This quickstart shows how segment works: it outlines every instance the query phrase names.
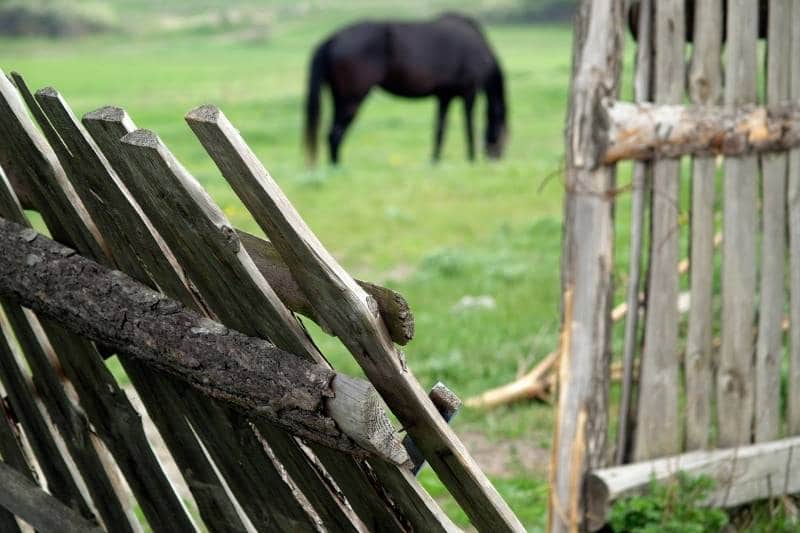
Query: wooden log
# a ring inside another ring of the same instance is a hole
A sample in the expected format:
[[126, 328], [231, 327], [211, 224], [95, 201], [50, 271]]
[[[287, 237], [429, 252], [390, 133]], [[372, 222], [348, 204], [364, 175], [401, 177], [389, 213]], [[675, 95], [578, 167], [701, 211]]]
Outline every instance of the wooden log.
[[518, 401], [529, 398], [535, 398], [542, 399], [547, 389], [546, 377], [552, 371], [558, 360], [558, 352], [554, 351], [544, 357], [540, 363], [520, 378], [501, 386], [487, 391], [477, 396], [470, 398], [465, 402], [467, 406], [477, 408], [491, 408], [501, 405]]
[[[0, 270], [3, 274], [0, 289], [1, 295], [58, 322], [75, 333], [120, 349], [161, 370], [175, 375], [211, 396], [218, 398], [256, 416], [272, 420], [293, 433], [358, 456], [374, 455], [399, 465], [408, 463], [408, 455], [393, 434], [370, 386], [359, 380], [336, 380], [338, 374], [282, 351], [265, 341], [248, 337], [185, 309], [181, 304], [139, 284], [121, 272], [110, 271], [37, 233], [0, 218]], [[361, 413], [357, 421], [351, 417], [343, 423], [350, 433], [345, 434], [337, 429], [336, 413]]]
[[598, 167], [595, 156], [598, 109], [603, 98], [617, 98], [622, 60], [623, 2], [618, 0], [584, 1], [579, 3], [573, 49], [573, 74], [566, 137], [567, 168], [564, 230], [562, 252], [562, 341], [559, 364], [557, 426], [554, 433], [548, 520], [548, 530], [552, 533], [574, 530], [583, 523], [585, 505], [581, 489], [583, 477], [590, 468], [598, 467], [604, 462], [608, 419], [607, 403], [611, 329], [608, 314], [612, 293], [613, 250], [614, 232], [610, 191], [613, 187], [614, 172], [611, 167]]
[[[724, 203], [724, 230], [722, 281], [722, 345], [717, 375], [718, 446], [732, 446], [750, 442], [753, 410], [753, 371], [752, 364], [755, 349], [753, 332], [756, 288], [756, 263], [757, 189], [758, 163], [754, 155], [725, 160]], [[731, 107], [755, 102], [757, 65], [756, 61], [757, 3], [747, 0], [730, 0], [727, 24], [729, 38], [726, 50], [728, 60], [726, 68], [725, 103]]]
[[[787, 204], [789, 241], [790, 327], [790, 341], [788, 353], [789, 361], [789, 370], [787, 378], [787, 433], [791, 435], [800, 434], [800, 149], [793, 149], [789, 155], [789, 161], [787, 195]], [[791, 13], [791, 57], [795, 58], [800, 57], [800, 3], [793, 1]], [[791, 62], [790, 95], [794, 101], [800, 100], [800, 69], [795, 62]]]
[[694, 477], [704, 475], [716, 480], [716, 485], [704, 504], [719, 507], [733, 507], [758, 500], [775, 498], [800, 491], [800, 437], [786, 439], [731, 448], [706, 451], [696, 451], [649, 461], [593, 471], [586, 482], [591, 517], [590, 530], [597, 530], [605, 523], [612, 503], [621, 498], [647, 492], [652, 480], [665, 483], [673, 479], [679, 471]]
[[[330, 332], [323, 319], [316, 314], [313, 307], [294, 279], [289, 269], [272, 243], [237, 228], [236, 231], [244, 248], [251, 257], [253, 262], [286, 307], [313, 320], [325, 330]], [[402, 295], [393, 290], [365, 281], [355, 280], [375, 301], [382, 318], [394, 342], [400, 345], [405, 345], [414, 337], [414, 318], [407, 301]]]
[[[680, 171], [680, 160], [656, 160], [653, 165], [653, 178], [650, 247], [650, 263], [647, 300], [648, 317], [645, 326], [644, 349], [641, 359], [636, 431], [633, 454], [635, 461], [676, 453], [680, 450], [680, 422], [678, 413], [679, 369], [677, 342], [679, 317], [677, 310], [678, 289], [679, 231], [678, 218]], [[655, 7], [655, 83], [654, 96], [657, 103], [676, 103], [682, 101], [684, 93], [685, 55], [684, 4], [682, 0], [659, 1]]]
[[[401, 353], [392, 343], [374, 302], [352, 279], [323, 247], [234, 128], [219, 110], [211, 106], [203, 106], [188, 113], [187, 121], [215, 162], [291, 269], [297, 281], [317, 312], [351, 352], [442, 480], [476, 526], [499, 531], [521, 530], [522, 526], [429, 400], [417, 381], [408, 371]], [[141, 138], [127, 141], [141, 143]], [[153, 144], [145, 138], [143, 144]]]
[[666, 104], [629, 103], [609, 100], [603, 106], [608, 137], [605, 141], [600, 158], [603, 164], [610, 164], [629, 159], [642, 160], [680, 157], [684, 155], [711, 157], [722, 155], [736, 157], [764, 153], [785, 151], [800, 145], [800, 107], [795, 103], [774, 103], [766, 107], [743, 101], [733, 106]]
[[[778, 439], [781, 420], [780, 399], [782, 358], [784, 349], [781, 323], [783, 318], [785, 285], [786, 193], [788, 159], [786, 154], [763, 154], [761, 161], [763, 175], [762, 192], [762, 236], [760, 296], [755, 366], [753, 435], [756, 443]], [[767, 104], [774, 104], [788, 100], [791, 53], [791, 0], [770, 0], [769, 5], [767, 72]]]
[[[712, 325], [713, 319], [712, 306], [714, 238], [714, 209], [716, 162], [714, 157], [695, 156], [692, 162], [691, 260], [690, 294], [691, 306], [689, 313], [686, 352], [684, 361], [686, 392], [685, 442], [687, 450], [706, 448], [709, 442], [709, 430], [711, 426], [712, 364]], [[694, 45], [689, 77], [689, 91], [693, 103], [699, 105], [712, 105], [718, 103], [721, 96], [721, 35], [724, 25], [721, 0], [712, 0], [695, 4], [695, 34], [697, 39]]]
[[[403, 469], [398, 467], [374, 468], [380, 461], [372, 463], [373, 470], [383, 484], [400, 479], [396, 486], [402, 488], [404, 492], [394, 492], [388, 500], [381, 490], [376, 489], [372, 478], [359, 463], [323, 447], [311, 443], [311, 447], [328, 472], [334, 476], [343, 492], [364, 523], [371, 528], [383, 531], [395, 530], [395, 526], [408, 520], [417, 528], [434, 530], [449, 522], [427, 493], [411, 478], [412, 484], [402, 475]], [[134, 124], [123, 110], [116, 108], [104, 108], [84, 116], [84, 123], [124, 181], [135, 186], [136, 178], [133, 167], [126, 161], [120, 148], [120, 138], [135, 130]], [[210, 445], [211, 452], [216, 452], [215, 461], [228, 470], [225, 475], [232, 487], [243, 495], [259, 487], [264, 476], [257, 477], [249, 483], [244, 482], [236, 462], [230, 460], [225, 446], [219, 446], [215, 442]], [[269, 486], [264, 486], [266, 492], [260, 497], [239, 497], [250, 514], [260, 512], [257, 505], [253, 509], [253, 504], [269, 496]], [[171, 204], [155, 214], [163, 216], [164, 224], [170, 224], [175, 215], [169, 215], [175, 207]], [[223, 301], [218, 307], [210, 307], [213, 312], [232, 318], [227, 302]], [[205, 199], [201, 198], [200, 211], [218, 212]], [[159, 285], [168, 289], [175, 281], [168, 278], [158, 280]], [[215, 239], [205, 239], [193, 245], [202, 249]], [[243, 286], [260, 282], [245, 278], [240, 279]], [[204, 283], [199, 283], [198, 290], [202, 293], [215, 289], [205, 287]], [[259, 276], [258, 272], [248, 271], [247, 276]], [[208, 439], [214, 436], [206, 431], [203, 438]], [[251, 439], [243, 439], [243, 443], [250, 443]], [[232, 482], [241, 479], [242, 483], [235, 484]], [[240, 261], [237, 257], [228, 261]], [[208, 283], [215, 283], [212, 278]]]
[[[629, 250], [627, 305], [629, 309], [637, 309], [641, 282], [641, 271], [645, 202], [649, 181], [652, 177], [652, 165], [648, 162], [637, 162], [633, 166], [631, 212], [631, 230]], [[623, 349], [623, 373], [620, 396], [616, 456], [616, 463], [621, 464], [629, 452], [629, 443], [632, 430], [628, 422], [633, 418], [632, 407], [634, 357], [639, 344], [639, 313], [634, 312], [627, 315], [624, 332]], [[640, 31], [636, 55], [636, 67], [634, 83], [634, 97], [637, 102], [650, 101], [652, 96], [653, 58], [654, 33], [653, 28], [654, 3], [649, 0], [642, 0], [638, 6], [638, 27]]]
[[0, 493], [0, 507], [6, 508], [39, 531], [43, 533], [102, 533], [103, 529], [93, 522], [89, 521], [37, 486], [24, 476], [4, 462], [0, 461], [0, 485], [3, 489]]

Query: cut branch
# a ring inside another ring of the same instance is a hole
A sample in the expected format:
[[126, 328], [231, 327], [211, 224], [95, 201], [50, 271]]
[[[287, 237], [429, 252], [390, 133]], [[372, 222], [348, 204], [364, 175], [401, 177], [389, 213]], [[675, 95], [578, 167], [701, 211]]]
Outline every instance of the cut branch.
[[634, 104], [617, 101], [607, 101], [605, 105], [609, 127], [605, 146], [600, 147], [604, 152], [601, 158], [603, 163], [611, 164], [628, 159], [646, 160], [656, 158], [673, 158], [685, 155], [708, 156], [739, 156], [763, 152], [777, 152], [800, 146], [800, 104], [782, 104], [769, 107], [746, 105], [733, 108], [718, 106], [659, 105], [646, 103]]
[[[30, 229], [0, 218], [0, 295], [58, 322], [71, 331], [129, 354], [149, 365], [179, 377], [210, 396], [228, 402], [252, 416], [264, 417], [296, 435], [357, 456], [379, 456], [398, 465], [408, 463], [408, 456], [392, 429], [371, 385], [352, 379], [335, 379], [338, 373], [279, 349], [265, 340], [249, 337], [189, 311], [179, 303], [134, 281], [121, 272], [110, 271]], [[335, 413], [351, 413], [359, 410], [359, 421], [351, 417], [340, 425]], [[336, 386], [355, 384], [358, 391], [338, 390]], [[373, 406], [366, 413], [363, 405]]]

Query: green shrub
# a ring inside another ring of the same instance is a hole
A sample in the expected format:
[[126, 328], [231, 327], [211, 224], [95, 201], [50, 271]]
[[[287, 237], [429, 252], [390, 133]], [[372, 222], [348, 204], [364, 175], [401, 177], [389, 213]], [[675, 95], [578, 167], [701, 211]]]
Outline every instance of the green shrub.
[[715, 481], [705, 476], [694, 478], [680, 471], [674, 481], [666, 483], [651, 482], [650, 489], [646, 495], [636, 496], [621, 500], [614, 505], [611, 512], [610, 523], [614, 531], [621, 532], [652, 533], [691, 533], [720, 532], [728, 522], [728, 515], [722, 510], [704, 506], [703, 502], [713, 487]]

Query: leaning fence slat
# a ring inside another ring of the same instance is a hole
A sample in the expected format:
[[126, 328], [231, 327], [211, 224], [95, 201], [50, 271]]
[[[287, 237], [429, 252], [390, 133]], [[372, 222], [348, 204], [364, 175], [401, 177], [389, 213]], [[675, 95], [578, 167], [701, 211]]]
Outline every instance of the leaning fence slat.
[[[335, 453], [324, 447], [312, 445], [311, 447], [330, 473], [336, 473], [335, 477], [351, 504], [365, 524], [378, 524], [387, 530], [391, 530], [390, 524], [395, 523], [390, 510], [384, 505], [380, 505], [381, 493], [375, 490], [373, 483], [353, 460]], [[134, 180], [129, 174], [132, 170], [121, 156], [118, 139], [135, 129], [132, 120], [119, 108], [102, 108], [85, 116], [83, 121], [107, 157], [124, 181]], [[432, 510], [438, 507], [433, 503], [429, 514], [422, 513], [428, 520], [413, 524], [420, 529], [426, 529], [437, 522], [436, 515]], [[208, 441], [209, 437], [213, 438], [214, 434], [206, 432], [204, 437], [211, 451], [219, 449], [221, 457], [214, 459], [219, 463], [225, 461], [228, 455], [224, 446], [211, 445]], [[231, 482], [230, 475], [237, 476], [236, 466], [234, 462], [231, 473], [225, 475], [234, 490], [237, 486]], [[402, 509], [408, 500], [392, 494], [398, 506]], [[168, 293], [172, 280], [157, 280]], [[243, 488], [249, 488], [252, 484], [244, 484]], [[418, 508], [409, 504], [411, 510]], [[239, 498], [249, 501], [253, 498]], [[373, 497], [364, 497], [370, 493]]]
[[[762, 235], [760, 299], [754, 382], [754, 418], [753, 433], [756, 442], [770, 441], [778, 437], [781, 419], [780, 412], [781, 369], [783, 349], [783, 331], [781, 326], [784, 312], [785, 272], [785, 246], [787, 154], [765, 154], [761, 159], [763, 176], [762, 193], [763, 231]], [[789, 98], [790, 30], [792, 0], [769, 0], [767, 75], [766, 96], [768, 105], [780, 103]]]
[[[637, 310], [639, 305], [646, 188], [652, 173], [652, 164], [648, 162], [637, 162], [633, 165], [631, 211], [631, 228], [627, 293], [627, 309]], [[632, 312], [627, 314], [625, 323], [623, 353], [623, 372], [619, 410], [616, 461], [620, 465], [628, 455], [631, 409], [631, 402], [633, 391], [634, 356], [639, 343], [638, 330], [639, 312]], [[653, 49], [653, 2], [649, 0], [642, 0], [639, 5], [638, 41], [634, 87], [636, 102], [649, 101], [652, 93]]]
[[[12, 427], [13, 423], [6, 415], [2, 401], [0, 399], [0, 459], [11, 467], [24, 475], [30, 472], [17, 438], [16, 429]], [[0, 509], [0, 531], [11, 533], [21, 533], [21, 530], [13, 514], [5, 509]]]
[[[60, 158], [77, 193], [83, 200], [98, 229], [105, 241], [116, 266], [142, 283], [157, 287], [156, 277], [162, 278], [169, 273], [177, 277], [176, 261], [107, 162], [70, 110], [68, 105], [54, 89], [49, 88], [37, 92], [35, 99], [58, 137], [67, 146]], [[190, 427], [185, 420], [178, 400], [183, 389], [169, 378], [147, 370], [138, 362], [122, 353], [120, 360], [152, 419], [159, 429], [183, 475], [188, 478], [187, 483], [194, 496], [201, 515], [210, 528], [220, 530], [241, 530], [245, 527], [238, 518], [235, 509]], [[171, 286], [171, 295], [185, 302], [194, 303], [194, 295], [188, 288], [185, 279], [181, 278]]]
[[[162, 469], [148, 442], [138, 415], [117, 383], [92, 343], [69, 333], [51, 321], [42, 321], [42, 325], [54, 348], [67, 376], [75, 387], [84, 410], [125, 476], [151, 526], [157, 530], [180, 531], [194, 531], [194, 526], [188, 513]], [[81, 206], [81, 212], [85, 214], [85, 209], [67, 180], [63, 169], [53, 154], [53, 149], [43, 141], [35, 127], [20, 105], [11, 116], [4, 116], [2, 102], [18, 98], [12, 86], [0, 101], [0, 122], [10, 121], [17, 124], [13, 147], [0, 143], [0, 153], [5, 148], [4, 157], [17, 168], [24, 167], [30, 160], [41, 163], [40, 171], [29, 177], [37, 188], [48, 191], [47, 195], [34, 196], [35, 206], [41, 213], [52, 235], [60, 235], [62, 240], [75, 245], [80, 252], [91, 257], [101, 253], [100, 260], [106, 260], [105, 251], [100, 251], [100, 237], [92, 222], [91, 229], [84, 222], [88, 217], [79, 218], [73, 203]], [[48, 211], [69, 215], [63, 227], [61, 219], [45, 216]], [[54, 133], [48, 121], [42, 129]], [[0, 89], [6, 79], [0, 75]], [[27, 99], [33, 107], [38, 105], [34, 100]]]
[[[787, 202], [789, 240], [790, 324], [789, 368], [787, 384], [788, 395], [787, 426], [788, 433], [792, 435], [800, 434], [800, 148], [790, 151]], [[791, 16], [791, 68], [790, 91], [792, 100], [800, 100], [800, 66], [796, 60], [800, 55], [800, 1], [792, 3]]]
[[0, 330], [0, 378], [8, 395], [9, 402], [20, 421], [34, 454], [47, 482], [50, 492], [86, 517], [94, 516], [72, 477], [68, 467], [53, 437], [50, 426], [34, 400], [35, 395], [24, 376], [16, 356], [8, 343], [11, 333]]
[[[748, 443], [750, 439], [753, 410], [753, 378], [752, 363], [755, 348], [753, 335], [756, 285], [756, 265], [757, 191], [758, 163], [754, 155], [738, 158], [729, 158], [725, 161], [722, 287], [722, 341], [717, 379], [718, 445], [729, 446]], [[729, 107], [754, 102], [756, 98], [757, 48], [758, 3], [751, 0], [730, 0], [728, 4], [726, 57], [725, 102]]]
[[9, 510], [41, 532], [86, 533], [102, 533], [103, 529], [82, 517], [73, 510], [57, 499], [49, 494], [4, 462], [0, 461], [0, 484], [3, 488], [0, 492], [0, 506]]
[[[686, 450], [708, 447], [711, 426], [712, 364], [712, 295], [714, 266], [713, 261], [714, 209], [716, 161], [711, 157], [694, 157], [692, 163], [691, 262], [691, 283], [686, 354], [684, 362], [686, 386]], [[693, 103], [701, 105], [717, 104], [721, 95], [721, 79], [722, 7], [722, 0], [709, 0], [695, 3], [694, 32], [695, 39], [689, 77], [689, 90]]]
[[441, 479], [477, 527], [498, 531], [522, 529], [521, 525], [453, 432], [442, 419], [419, 384], [407, 369], [402, 355], [393, 344], [372, 300], [335, 261], [312, 233], [235, 129], [218, 109], [205, 107], [187, 114], [187, 121], [215, 162], [291, 269], [297, 281], [321, 317], [350, 350], [392, 410], [413, 438]]
[[[52, 350], [47, 339], [40, 336], [40, 330], [35, 318], [31, 313], [26, 313], [23, 308], [3, 300], [2, 307], [21, 347], [32, 373], [33, 382], [49, 412], [52, 422], [58, 429], [85, 482], [97, 510], [104, 523], [122, 531], [134, 531], [130, 520], [136, 520], [134, 516], [129, 516], [121, 505], [119, 495], [93, 443], [89, 424], [84, 415], [67, 396], [62, 386], [60, 378], [50, 362], [56, 357], [47, 353]], [[0, 216], [10, 220], [25, 221], [24, 213], [14, 197], [10, 185], [0, 173]]]
[[[653, 165], [652, 214], [650, 244], [650, 262], [644, 347], [641, 363], [634, 458], [640, 460], [676, 453], [680, 450], [680, 424], [678, 414], [678, 351], [677, 347], [679, 315], [677, 309], [679, 252], [678, 247], [679, 228], [678, 221], [680, 170], [680, 159], [656, 160]], [[680, 0], [662, 0], [655, 4], [655, 80], [654, 97], [657, 103], [681, 103], [684, 92], [685, 53], [684, 48], [684, 2]]]

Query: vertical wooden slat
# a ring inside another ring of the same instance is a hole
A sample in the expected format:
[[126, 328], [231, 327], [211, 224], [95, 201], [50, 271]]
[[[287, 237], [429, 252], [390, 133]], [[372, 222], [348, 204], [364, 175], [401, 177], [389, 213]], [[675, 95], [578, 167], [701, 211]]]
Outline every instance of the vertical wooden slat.
[[[716, 162], [714, 157], [694, 157], [692, 163], [692, 178], [690, 306], [689, 313], [686, 355], [684, 363], [686, 386], [686, 400], [685, 441], [687, 450], [705, 448], [709, 443], [712, 410], [711, 403], [713, 390], [712, 357], [712, 314], [714, 212]], [[694, 45], [689, 78], [689, 91], [693, 103], [699, 105], [715, 105], [720, 101], [722, 85], [721, 54], [723, 15], [721, 0], [709, 0], [695, 3], [694, 26]]]
[[[792, 435], [800, 434], [800, 149], [795, 149], [790, 152], [787, 203], [789, 239], [790, 305], [790, 335], [788, 389], [787, 431]], [[800, 56], [800, 2], [793, 1], [790, 17], [791, 21], [791, 75], [790, 86], [791, 100], [800, 101], [800, 64], [797, 60]]]
[[[15, 429], [12, 421], [8, 419], [4, 410], [2, 399], [0, 399], [0, 459], [7, 464], [30, 479], [29, 474], [28, 466], [18, 442]], [[21, 533], [21, 530], [13, 514], [5, 509], [0, 509], [0, 531], [11, 533]]]
[[610, 192], [615, 168], [597, 165], [590, 154], [595, 153], [596, 112], [603, 97], [616, 98], [619, 90], [622, 56], [623, 0], [584, 1], [579, 3], [573, 49], [573, 71], [566, 139], [567, 167], [562, 261], [563, 313], [557, 413], [557, 425], [554, 435], [548, 519], [550, 532], [575, 531], [583, 520], [582, 482], [587, 470], [601, 466], [605, 459], [605, 444], [608, 420], [607, 405], [610, 360], [609, 343], [611, 337], [610, 314], [613, 262], [613, 225]]
[[[631, 229], [628, 274], [627, 298], [626, 302], [628, 311], [625, 323], [623, 354], [623, 373], [619, 411], [616, 463], [622, 464], [628, 454], [632, 399], [634, 355], [638, 345], [639, 298], [641, 279], [642, 248], [646, 189], [652, 170], [652, 163], [636, 161], [633, 166], [631, 212]], [[653, 54], [653, 2], [649, 0], [642, 0], [639, 5], [638, 43], [636, 59], [636, 70], [634, 84], [634, 97], [637, 102], [650, 102], [652, 92]]]
[[[650, 268], [648, 286], [644, 349], [641, 360], [637, 417], [637, 429], [634, 447], [634, 459], [643, 460], [676, 453], [680, 450], [680, 423], [678, 414], [679, 370], [677, 341], [679, 316], [677, 312], [679, 227], [678, 223], [680, 168], [680, 159], [664, 159], [653, 162], [653, 181], [650, 246]], [[661, 0], [655, 4], [655, 74], [654, 98], [657, 103], [681, 103], [684, 95], [685, 63], [684, 45], [685, 29], [684, 1], [680, 0]]]
[[[718, 445], [733, 446], [750, 442], [753, 408], [753, 376], [754, 338], [753, 334], [756, 284], [756, 252], [758, 160], [755, 156], [726, 159], [724, 187], [724, 230], [722, 278], [723, 303], [722, 318], [722, 342], [717, 381]], [[727, 25], [725, 105], [734, 106], [756, 102], [758, 3], [751, 0], [730, 0], [728, 4]]]
[[[786, 153], [764, 154], [761, 159], [763, 176], [762, 194], [763, 230], [762, 245], [759, 320], [755, 367], [754, 406], [754, 436], [756, 443], [778, 438], [780, 426], [780, 406], [781, 368], [783, 349], [783, 331], [781, 325], [784, 315], [786, 214], [786, 187], [788, 160]], [[792, 0], [770, 0], [769, 5], [766, 104], [771, 105], [783, 103], [788, 99], [789, 93], [791, 29], [791, 18]]]

